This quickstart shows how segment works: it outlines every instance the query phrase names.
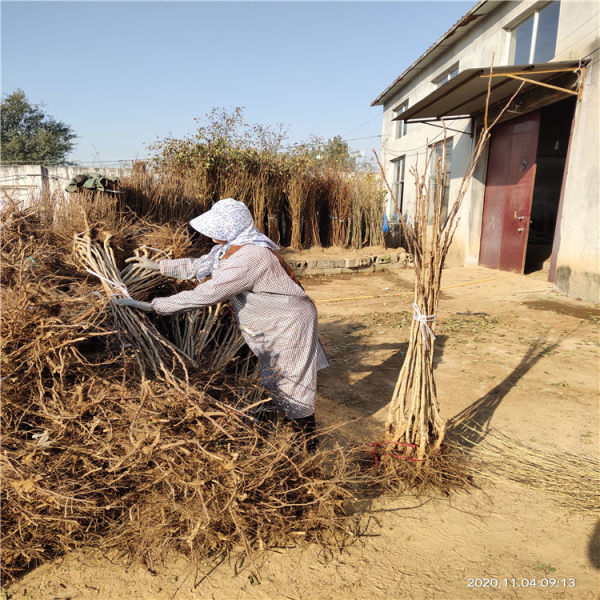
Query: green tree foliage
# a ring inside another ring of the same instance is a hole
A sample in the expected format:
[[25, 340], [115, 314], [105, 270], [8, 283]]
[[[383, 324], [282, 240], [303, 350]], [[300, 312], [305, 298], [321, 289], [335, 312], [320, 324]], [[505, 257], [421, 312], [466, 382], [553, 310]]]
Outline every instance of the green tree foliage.
[[3, 99], [0, 106], [1, 124], [1, 146], [0, 163], [5, 164], [18, 163], [57, 164], [66, 163], [66, 156], [74, 147], [73, 141], [76, 137], [70, 126], [44, 113], [41, 105], [31, 105], [22, 89], [18, 89]]
[[156, 166], [163, 170], [174, 171], [181, 173], [200, 170], [209, 170], [214, 176], [218, 173], [225, 175], [233, 168], [254, 171], [265, 164], [280, 163], [282, 142], [287, 138], [286, 128], [280, 123], [275, 129], [267, 126], [249, 124], [245, 122], [242, 107], [236, 107], [231, 111], [221, 108], [214, 108], [201, 119], [195, 119], [198, 127], [193, 134], [182, 138], [168, 137], [161, 139], [150, 145], [149, 149], [155, 153], [154, 161]]
[[360, 154], [351, 150], [347, 142], [346, 143], [341, 136], [337, 135], [326, 141], [323, 138], [316, 136], [311, 137], [308, 142], [301, 144], [296, 147], [296, 153], [303, 153], [311, 157], [314, 161], [322, 166], [331, 168], [342, 171], [348, 171], [371, 170], [370, 167], [359, 160]]
[[322, 155], [323, 159], [328, 165], [345, 170], [355, 170], [357, 165], [357, 153], [351, 152], [347, 142], [343, 140], [341, 136], [337, 135], [332, 139], [328, 140], [322, 149]]
[[207, 125], [199, 125], [194, 138], [198, 143], [212, 145], [221, 144], [243, 149], [251, 148], [259, 151], [278, 152], [281, 148], [282, 143], [287, 137], [287, 127], [280, 123], [274, 127], [245, 123], [242, 107], [236, 107], [230, 112], [223, 108], [215, 107], [202, 119], [194, 119], [198, 122], [203, 122]]
[[221, 108], [214, 108], [201, 119], [196, 119], [197, 129], [193, 134], [182, 138], [169, 137], [161, 139], [150, 145], [149, 149], [155, 153], [154, 162], [159, 171], [174, 173], [184, 176], [191, 173], [202, 174], [212, 182], [214, 188], [218, 189], [221, 182], [235, 174], [242, 172], [255, 177], [259, 172], [265, 177], [284, 178], [292, 166], [306, 159], [305, 154], [284, 152], [282, 146], [288, 132], [283, 124], [273, 127], [246, 123], [242, 107], [236, 107], [231, 111]]
[[259, 169], [279, 174], [293, 172], [331, 168], [340, 171], [356, 171], [360, 166], [357, 153], [350, 150], [348, 143], [338, 136], [328, 140], [314, 135], [306, 142], [287, 147], [282, 146], [287, 137], [287, 128], [282, 124], [272, 127], [244, 122], [243, 107], [236, 107], [230, 111], [218, 107], [213, 109], [201, 119], [195, 119], [198, 125], [194, 134], [183, 138], [166, 137], [157, 141], [148, 148], [155, 153], [154, 164], [164, 170], [184, 172], [200, 169], [227, 174], [232, 168], [255, 172]]

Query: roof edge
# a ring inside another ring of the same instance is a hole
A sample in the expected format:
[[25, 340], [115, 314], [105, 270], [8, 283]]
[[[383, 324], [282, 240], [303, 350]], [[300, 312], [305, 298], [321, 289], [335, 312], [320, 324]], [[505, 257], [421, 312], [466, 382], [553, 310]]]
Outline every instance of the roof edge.
[[[423, 98], [418, 102], [393, 118], [392, 121], [402, 121], [411, 122], [411, 119], [432, 119], [437, 120], [458, 118], [458, 116], [473, 116], [483, 111], [488, 97], [488, 81], [490, 86], [490, 107], [511, 97], [518, 90], [519, 80], [511, 77], [513, 75], [527, 75], [528, 86], [522, 90], [522, 94], [528, 93], [533, 85], [538, 84], [544, 86], [547, 81], [567, 72], [578, 72], [587, 63], [586, 59], [572, 59], [565, 61], [531, 63], [519, 65], [504, 65], [493, 67], [477, 67], [466, 69], [452, 79]], [[463, 96], [457, 105], [456, 93], [465, 93], [468, 85], [471, 89], [471, 93], [468, 97]], [[577, 92], [564, 88], [564, 92], [577, 94], [581, 88], [577, 87]], [[495, 83], [489, 81], [489, 76], [495, 77]], [[445, 108], [443, 102], [450, 102]]]
[[476, 5], [472, 8], [431, 46], [421, 55], [398, 77], [382, 92], [375, 99], [370, 106], [375, 106], [384, 104], [384, 100], [405, 77], [420, 63], [424, 60], [446, 40], [455, 34], [458, 28], [471, 24], [475, 17], [485, 15], [479, 15], [478, 12], [484, 5], [491, 3], [491, 0], [479, 0]]

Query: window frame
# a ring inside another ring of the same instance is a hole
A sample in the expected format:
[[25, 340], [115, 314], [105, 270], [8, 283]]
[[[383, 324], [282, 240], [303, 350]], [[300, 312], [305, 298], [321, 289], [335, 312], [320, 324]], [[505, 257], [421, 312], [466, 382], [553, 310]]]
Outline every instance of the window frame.
[[403, 213], [404, 205], [403, 203], [404, 195], [406, 164], [406, 154], [394, 158], [391, 162], [393, 168], [392, 179], [392, 190], [395, 197], [396, 201], [393, 207], [395, 217], [392, 222], [395, 223], [399, 223], [399, 213]]
[[[398, 121], [393, 121], [395, 124], [394, 135], [394, 139], [400, 139], [407, 135], [407, 130], [408, 124], [403, 120]], [[408, 97], [397, 105], [393, 110], [394, 118], [403, 112], [408, 109], [409, 103]]]
[[436, 89], [437, 89], [455, 77], [459, 74], [459, 61], [458, 61], [431, 81]]
[[[561, 0], [552, 0], [534, 6], [533, 9], [525, 13], [505, 27], [506, 34], [507, 34], [505, 54], [505, 64], [510, 65], [516, 64], [514, 56], [516, 48], [515, 33], [517, 29], [526, 23], [529, 19], [533, 18], [531, 37], [529, 47], [528, 61], [527, 64], [534, 64], [539, 29], [540, 13], [551, 5], [555, 3], [559, 5], [559, 12], [556, 27], [556, 33], [558, 33], [558, 29], [560, 18], [560, 8]], [[556, 46], [555, 44], [554, 54], [550, 60], [556, 56]], [[515, 47], [513, 48], [514, 41]]]
[[[452, 175], [452, 163], [454, 143], [454, 137], [449, 137], [429, 144], [430, 160], [428, 179], [429, 189], [429, 198], [430, 208], [428, 220], [428, 224], [432, 224], [433, 220], [433, 204], [435, 196], [437, 192], [437, 159], [435, 153], [437, 148], [442, 148], [445, 144], [446, 164], [446, 169], [443, 175], [444, 179], [443, 183], [445, 190], [443, 200], [441, 213], [443, 223], [447, 219], [449, 206], [450, 186]], [[443, 148], [440, 157], [444, 155]]]

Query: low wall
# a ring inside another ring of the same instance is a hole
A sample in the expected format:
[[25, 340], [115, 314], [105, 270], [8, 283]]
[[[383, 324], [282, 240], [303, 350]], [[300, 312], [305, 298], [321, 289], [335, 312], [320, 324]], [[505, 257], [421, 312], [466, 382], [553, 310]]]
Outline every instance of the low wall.
[[295, 260], [293, 257], [286, 261], [294, 269], [296, 276], [334, 275], [348, 273], [384, 271], [386, 270], [403, 269], [411, 265], [408, 253], [402, 248], [386, 254], [351, 258], [340, 258], [309, 260]]
[[46, 193], [51, 196], [66, 195], [65, 187], [74, 176], [85, 173], [99, 173], [109, 176], [123, 177], [131, 172], [131, 168], [94, 168], [78, 165], [72, 165], [48, 167], [41, 165], [0, 165], [0, 206], [9, 199], [25, 206], [29, 203], [40, 198], [42, 194]]

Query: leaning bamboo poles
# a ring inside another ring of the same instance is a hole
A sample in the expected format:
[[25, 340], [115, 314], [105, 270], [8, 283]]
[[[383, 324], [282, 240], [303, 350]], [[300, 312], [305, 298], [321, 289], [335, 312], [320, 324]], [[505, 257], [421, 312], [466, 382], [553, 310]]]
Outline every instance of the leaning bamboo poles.
[[307, 182], [305, 176], [300, 176], [291, 178], [288, 184], [287, 195], [291, 221], [291, 228], [290, 247], [296, 249], [302, 248], [302, 220], [307, 194]]
[[348, 222], [351, 209], [352, 196], [350, 186], [345, 175], [340, 173], [331, 172], [328, 177], [329, 187], [329, 199], [330, 221], [331, 230], [330, 239], [331, 244], [337, 246], [344, 246], [347, 240]]
[[415, 180], [415, 211], [412, 223], [408, 225], [405, 221], [378, 157], [375, 153], [385, 182], [392, 199], [396, 202], [405, 242], [413, 259], [415, 274], [414, 313], [406, 356], [397, 380], [391, 401], [385, 426], [386, 443], [393, 448], [401, 447], [409, 458], [422, 461], [430, 450], [437, 451], [443, 443], [446, 426], [440, 414], [433, 366], [435, 335], [435, 322], [439, 302], [442, 272], [459, 219], [459, 210], [472, 178], [476, 166], [489, 140], [492, 128], [502, 116], [522, 87], [517, 90], [500, 111], [492, 123], [488, 122], [488, 107], [491, 88], [488, 83], [488, 95], [481, 132], [475, 145], [454, 201], [444, 217], [445, 206], [449, 203], [445, 181], [447, 171], [445, 125], [441, 156], [434, 165], [436, 187], [433, 191], [428, 184], [428, 174], [432, 159], [432, 151], [427, 149], [423, 174], [415, 167], [410, 170]]

